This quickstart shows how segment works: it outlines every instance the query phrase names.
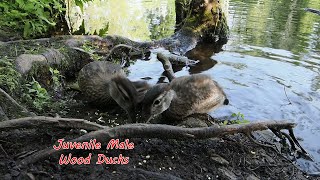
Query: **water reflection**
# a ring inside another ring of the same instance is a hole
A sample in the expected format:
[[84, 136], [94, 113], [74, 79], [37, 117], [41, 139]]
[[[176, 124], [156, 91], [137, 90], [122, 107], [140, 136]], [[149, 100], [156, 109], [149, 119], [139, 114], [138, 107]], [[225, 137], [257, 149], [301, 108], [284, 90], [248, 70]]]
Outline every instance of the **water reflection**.
[[[298, 161], [300, 166], [304, 169], [310, 172], [320, 172], [320, 144], [318, 143], [320, 136], [320, 124], [319, 120], [320, 114], [319, 79], [320, 62], [319, 51], [320, 35], [319, 16], [304, 11], [303, 8], [309, 7], [317, 9], [320, 9], [320, 5], [318, 0], [307, 0], [303, 1], [293, 0], [284, 0], [280, 1], [272, 0], [251, 0], [244, 3], [235, 0], [231, 0], [229, 4], [229, 26], [231, 30], [231, 37], [223, 52], [217, 54], [212, 57], [219, 62], [214, 68], [207, 71], [225, 87], [227, 93], [230, 98], [231, 106], [212, 113], [217, 116], [222, 116], [227, 115], [232, 112], [241, 112], [246, 115], [248, 119], [286, 119], [291, 120], [297, 123], [296, 133], [303, 139], [302, 143], [310, 153], [314, 156], [315, 162]], [[238, 63], [243, 64], [245, 68], [237, 68]]]

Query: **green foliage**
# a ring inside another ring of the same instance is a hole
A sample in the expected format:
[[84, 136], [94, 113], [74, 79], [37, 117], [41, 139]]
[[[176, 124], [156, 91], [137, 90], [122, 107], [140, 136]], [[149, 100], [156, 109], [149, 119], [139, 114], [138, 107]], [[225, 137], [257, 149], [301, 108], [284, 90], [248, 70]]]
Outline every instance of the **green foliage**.
[[43, 34], [48, 31], [49, 27], [54, 27], [58, 18], [65, 12], [65, 8], [63, 7], [64, 1], [62, 0], [40, 0], [42, 1], [34, 0], [29, 0], [27, 1], [23, 0], [9, 0], [5, 1], [0, 1], [0, 11], [2, 15], [0, 17], [0, 26], [9, 28], [18, 32], [20, 31], [23, 32], [23, 37], [26, 38], [35, 37]]
[[[83, 7], [85, 2], [92, 1], [90, 0], [74, 0], [76, 5], [80, 7], [80, 8], [83, 13]], [[71, 0], [67, 0], [69, 1]]]
[[96, 30], [95, 33], [93, 33], [101, 37], [106, 37], [109, 29], [109, 24], [108, 22], [107, 26], [99, 30], [97, 34]]
[[39, 111], [41, 111], [45, 108], [43, 107], [47, 107], [48, 103], [50, 102], [51, 98], [48, 93], [46, 89], [41, 86], [38, 81], [36, 81], [32, 76], [32, 81], [26, 84], [26, 88], [25, 88], [27, 92], [24, 92], [23, 95], [24, 100], [28, 103], [31, 103], [34, 108]]
[[90, 53], [91, 53], [95, 50], [94, 49], [98, 48], [98, 46], [94, 46], [93, 44], [89, 42], [85, 42], [82, 46], [82, 48], [85, 52]]
[[89, 54], [90, 54], [92, 59], [98, 61], [102, 59], [103, 57], [97, 54], [93, 53], [95, 51], [99, 49], [99, 46], [89, 42], [86, 42], [82, 45], [82, 49]]
[[63, 109], [66, 107], [66, 101], [62, 99], [61, 94], [63, 90], [63, 80], [64, 76], [61, 75], [59, 70], [50, 67], [49, 70], [51, 74], [50, 87], [49, 85], [48, 90], [43, 87], [39, 82], [32, 77], [32, 80], [25, 85], [23, 89], [22, 100], [28, 105], [36, 111], [41, 113], [50, 111], [53, 112]]
[[[23, 38], [30, 38], [39, 37], [45, 35], [49, 30], [54, 28], [58, 22], [66, 22], [64, 17], [66, 12], [65, 4], [65, 0], [27, 0], [8, 0], [4, 1], [0, 1], [0, 27], [5, 27], [14, 31], [19, 32], [23, 32]], [[67, 0], [69, 1], [73, 1], [82, 9], [85, 2], [92, 1], [90, 0]]]
[[57, 92], [61, 90], [62, 88], [62, 84], [61, 82], [63, 77], [60, 73], [59, 70], [55, 69], [54, 69], [50, 67], [49, 70], [50, 71], [53, 84], [52, 83], [54, 91]]
[[250, 121], [245, 119], [244, 115], [242, 113], [238, 112], [239, 113], [232, 113], [231, 118], [231, 120], [225, 120], [223, 121], [223, 125], [238, 124], [245, 124], [250, 122]]
[[0, 59], [0, 87], [11, 93], [16, 89], [19, 87], [19, 80], [21, 76], [15, 69], [14, 65], [7, 57], [3, 57], [5, 58]]

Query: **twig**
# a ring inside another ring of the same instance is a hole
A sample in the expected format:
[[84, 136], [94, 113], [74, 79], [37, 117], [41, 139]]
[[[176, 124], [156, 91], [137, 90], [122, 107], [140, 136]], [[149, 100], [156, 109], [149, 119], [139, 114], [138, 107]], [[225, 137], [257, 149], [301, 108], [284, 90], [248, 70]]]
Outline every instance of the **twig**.
[[253, 138], [251, 133], [247, 133], [246, 135], [249, 139], [249, 140], [258, 145], [264, 147], [270, 148], [277, 152], [277, 153], [281, 153], [273, 146], [268, 144], [264, 144], [259, 142]]
[[288, 129], [289, 133], [290, 136], [294, 142], [300, 149], [303, 153], [303, 155], [305, 155], [311, 159], [312, 160], [311, 156], [309, 155], [299, 143], [297, 139], [296, 140], [295, 136], [293, 132], [293, 129], [291, 128]]
[[87, 54], [91, 56], [93, 56], [94, 51], [92, 50], [87, 51], [81, 48], [77, 47], [71, 47], [71, 49], [75, 49], [74, 50], [82, 52]]
[[8, 157], [9, 159], [9, 156], [0, 143], [0, 148], [5, 155], [7, 159]]
[[[264, 164], [263, 165], [259, 165], [254, 168], [247, 168], [251, 171], [254, 171], [262, 167], [264, 168], [269, 167], [277, 167], [280, 165], [275, 165], [267, 164], [269, 165]], [[283, 165], [282, 164], [282, 166], [283, 166]]]
[[0, 139], [0, 142], [5, 143], [9, 143], [11, 142], [5, 141]]
[[288, 140], [290, 144], [291, 148], [292, 151], [296, 151], [297, 150], [295, 146], [295, 144], [291, 137], [291, 135], [290, 137], [287, 133], [283, 132], [280, 131], [281, 135], [285, 136]]
[[289, 102], [288, 106], [289, 105], [291, 105], [292, 104], [290, 100], [287, 95], [287, 93], [284, 85], [284, 90], [286, 97]]

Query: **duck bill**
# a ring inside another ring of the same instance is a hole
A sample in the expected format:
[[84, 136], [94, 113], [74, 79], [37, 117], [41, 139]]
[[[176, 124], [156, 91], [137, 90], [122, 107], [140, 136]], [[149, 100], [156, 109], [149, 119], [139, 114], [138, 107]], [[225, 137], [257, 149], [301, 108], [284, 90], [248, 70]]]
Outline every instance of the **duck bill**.
[[149, 123], [152, 118], [152, 115], [149, 113], [142, 112], [142, 116], [143, 122], [148, 123]]
[[150, 122], [152, 118], [152, 116], [151, 116], [146, 119], [146, 123], [150, 123]]

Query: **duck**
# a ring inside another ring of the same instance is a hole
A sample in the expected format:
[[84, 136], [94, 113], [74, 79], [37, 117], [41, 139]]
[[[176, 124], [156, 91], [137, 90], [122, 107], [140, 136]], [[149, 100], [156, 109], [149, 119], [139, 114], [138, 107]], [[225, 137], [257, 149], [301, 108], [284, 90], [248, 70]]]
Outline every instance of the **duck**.
[[169, 83], [160, 83], [153, 86], [145, 93], [144, 98], [141, 103], [142, 105], [142, 120], [148, 123], [154, 117], [160, 114], [164, 115], [168, 121], [181, 121], [188, 116], [194, 114], [198, 114], [207, 113], [212, 111], [223, 105], [228, 105], [229, 101], [225, 93], [216, 81], [213, 80], [209, 75], [203, 74], [195, 74], [187, 76], [182, 76], [174, 79]]
[[118, 104], [121, 108], [125, 110], [128, 116], [130, 122], [136, 122], [136, 110], [139, 104], [143, 99], [145, 94], [150, 87], [148, 83], [144, 81], [132, 81], [127, 78], [126, 74], [120, 65], [107, 61], [93, 61], [84, 66], [80, 71], [78, 77], [78, 83], [80, 90], [89, 102], [98, 105], [106, 106], [114, 103]]

